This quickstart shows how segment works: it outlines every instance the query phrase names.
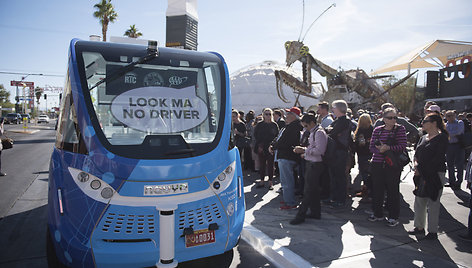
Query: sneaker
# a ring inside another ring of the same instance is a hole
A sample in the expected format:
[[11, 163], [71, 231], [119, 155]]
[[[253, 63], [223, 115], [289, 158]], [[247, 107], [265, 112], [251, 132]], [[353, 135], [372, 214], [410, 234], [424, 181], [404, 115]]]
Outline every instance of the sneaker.
[[3, 172], [0, 172], [0, 176], [6, 176], [7, 174]]
[[426, 240], [437, 240], [438, 238], [438, 237], [437, 233], [429, 233], [423, 238]]
[[472, 242], [472, 236], [465, 234], [459, 234], [458, 236], [461, 240], [465, 241]]
[[371, 214], [368, 219], [369, 221], [374, 222], [378, 221], [382, 221], [385, 219], [382, 217], [377, 217], [373, 214]]
[[296, 209], [297, 207], [296, 205], [292, 206], [288, 205], [284, 205], [282, 206], [278, 209], [283, 210], [289, 210]]
[[424, 229], [420, 229], [416, 227], [412, 230], [407, 232], [408, 234], [413, 235], [423, 235], [425, 234], [425, 230]]
[[306, 220], [305, 219], [297, 217], [296, 218], [290, 221], [289, 223], [292, 225], [297, 225], [302, 223]]
[[398, 225], [399, 223], [399, 221], [395, 219], [388, 219], [387, 222], [387, 226], [392, 227], [394, 227]]

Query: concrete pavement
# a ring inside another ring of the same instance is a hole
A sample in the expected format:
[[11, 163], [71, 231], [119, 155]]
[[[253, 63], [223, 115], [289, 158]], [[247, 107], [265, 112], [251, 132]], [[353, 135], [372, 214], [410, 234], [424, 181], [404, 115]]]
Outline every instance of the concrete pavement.
[[[470, 192], [466, 192], [464, 183], [461, 190], [455, 191], [446, 187], [441, 198], [441, 208], [439, 226], [439, 239], [435, 241], [422, 240], [418, 237], [408, 235], [407, 231], [413, 229], [413, 206], [414, 202], [412, 174], [406, 167], [402, 176], [403, 180], [400, 187], [402, 197], [401, 201], [400, 224], [395, 227], [388, 227], [385, 222], [371, 222], [367, 220], [369, 215], [364, 211], [371, 209], [371, 203], [360, 203], [360, 198], [352, 198], [345, 209], [334, 209], [322, 206], [322, 220], [308, 219], [300, 225], [290, 225], [289, 221], [295, 217], [297, 210], [283, 211], [278, 209], [283, 197], [275, 191], [280, 188], [280, 184], [276, 184], [273, 191], [263, 188], [256, 188], [254, 182], [259, 176], [255, 173], [247, 173], [245, 177], [246, 211], [245, 227], [241, 237], [279, 267], [462, 267], [472, 267], [472, 243], [460, 240], [457, 235], [465, 232], [469, 211], [467, 204]], [[357, 175], [357, 169], [352, 169], [351, 175], [354, 179]]]

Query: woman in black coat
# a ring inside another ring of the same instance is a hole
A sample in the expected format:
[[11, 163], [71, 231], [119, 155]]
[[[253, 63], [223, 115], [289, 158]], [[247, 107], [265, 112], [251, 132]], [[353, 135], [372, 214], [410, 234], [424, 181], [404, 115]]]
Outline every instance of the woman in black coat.
[[426, 132], [418, 143], [415, 154], [415, 174], [414, 179], [415, 183], [414, 224], [415, 228], [407, 233], [415, 235], [424, 235], [426, 216], [428, 217], [428, 235], [424, 238], [432, 240], [437, 239], [437, 235], [440, 207], [440, 199], [443, 188], [443, 182], [445, 182], [446, 160], [446, 154], [449, 136], [442, 119], [438, 114], [428, 114], [423, 121], [422, 129]]

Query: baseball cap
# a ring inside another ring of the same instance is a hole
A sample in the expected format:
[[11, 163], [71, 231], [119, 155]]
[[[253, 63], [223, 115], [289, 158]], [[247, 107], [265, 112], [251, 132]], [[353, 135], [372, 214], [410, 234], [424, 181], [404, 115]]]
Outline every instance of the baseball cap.
[[297, 107], [293, 107], [289, 109], [285, 109], [286, 112], [288, 112], [296, 114], [298, 116], [302, 115], [301, 114], [301, 110]]
[[439, 106], [437, 105], [432, 105], [426, 110], [429, 111], [436, 112], [440, 112], [441, 110]]

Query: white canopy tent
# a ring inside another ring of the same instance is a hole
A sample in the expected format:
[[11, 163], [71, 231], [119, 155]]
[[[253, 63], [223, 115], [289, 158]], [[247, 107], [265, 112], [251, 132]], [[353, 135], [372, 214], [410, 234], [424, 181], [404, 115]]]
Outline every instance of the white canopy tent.
[[401, 70], [408, 70], [409, 74], [411, 69], [434, 67], [445, 67], [449, 60], [472, 54], [472, 42], [445, 40], [436, 40], [434, 41], [415, 49], [408, 53], [379, 68], [369, 75], [374, 75]]

